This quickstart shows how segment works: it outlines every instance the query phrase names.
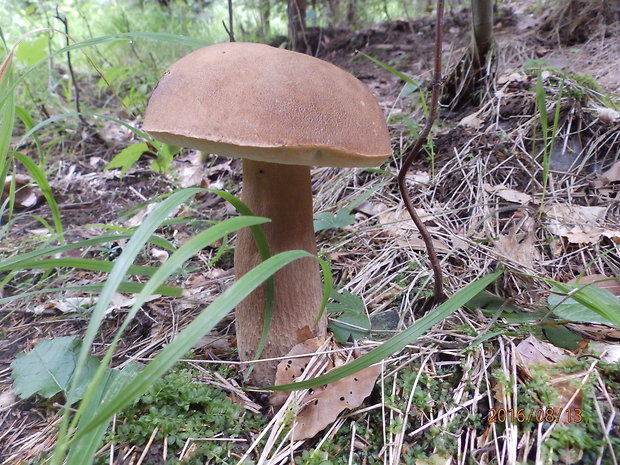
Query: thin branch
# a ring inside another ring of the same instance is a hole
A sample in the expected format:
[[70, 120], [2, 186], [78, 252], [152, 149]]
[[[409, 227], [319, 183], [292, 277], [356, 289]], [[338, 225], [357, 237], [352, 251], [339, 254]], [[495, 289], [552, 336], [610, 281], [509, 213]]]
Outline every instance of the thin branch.
[[235, 42], [234, 32], [233, 21], [233, 15], [232, 0], [228, 0], [228, 16], [229, 24], [228, 28], [224, 21], [222, 21], [223, 26], [229, 37], [229, 41], [231, 42]]
[[[84, 118], [81, 113], [80, 104], [80, 96], [79, 89], [75, 74], [72, 65], [70, 52], [68, 50], [66, 53], [67, 59], [67, 63], [72, 82], [74, 88], [76, 112], [80, 121], [83, 125], [88, 126], [88, 124]], [[61, 17], [57, 5], [56, 10], [55, 18], [59, 20], [63, 24], [65, 33], [66, 41], [66, 45], [70, 46], [69, 37], [68, 22], [66, 18]]]
[[417, 214], [412, 204], [406, 184], [406, 175], [412, 163], [417, 157], [421, 149], [426, 142], [432, 128], [437, 113], [439, 96], [443, 80], [441, 71], [443, 27], [444, 0], [438, 0], [437, 5], [437, 12], [435, 44], [434, 75], [432, 85], [432, 93], [430, 110], [427, 121], [414, 146], [410, 153], [406, 156], [398, 176], [398, 183], [403, 201], [408, 212], [419, 231], [426, 246], [429, 258], [434, 275], [434, 294], [436, 302], [442, 302], [445, 298], [443, 291], [442, 274], [441, 266], [432, 242], [432, 237]]

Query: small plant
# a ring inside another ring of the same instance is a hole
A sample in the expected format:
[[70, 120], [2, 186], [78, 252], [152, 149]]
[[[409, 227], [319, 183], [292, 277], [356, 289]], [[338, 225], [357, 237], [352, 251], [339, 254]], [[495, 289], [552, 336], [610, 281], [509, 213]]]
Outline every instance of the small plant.
[[[153, 441], [159, 442], [166, 440], [168, 447], [168, 458], [179, 457], [181, 452], [191, 439], [196, 439], [189, 458], [186, 455], [184, 463], [231, 463], [226, 458], [234, 451], [242, 453], [247, 442], [217, 441], [217, 437], [252, 440], [248, 433], [260, 430], [264, 425], [264, 418], [250, 413], [241, 406], [232, 402], [223, 391], [193, 379], [197, 375], [194, 371], [183, 368], [170, 373], [157, 381], [135, 402], [118, 414], [116, 430], [108, 435], [108, 441], [112, 441], [117, 447], [126, 444], [144, 446], [152, 435], [153, 431], [158, 429]], [[214, 439], [200, 442], [201, 438]], [[107, 463], [107, 457], [99, 463]]]

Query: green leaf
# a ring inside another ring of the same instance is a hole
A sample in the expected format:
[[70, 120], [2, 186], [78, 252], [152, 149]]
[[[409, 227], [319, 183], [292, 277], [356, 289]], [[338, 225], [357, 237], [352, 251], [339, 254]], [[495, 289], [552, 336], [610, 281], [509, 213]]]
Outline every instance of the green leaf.
[[32, 66], [47, 57], [48, 38], [45, 35], [39, 38], [23, 40], [19, 43], [15, 52], [15, 57], [21, 61], [24, 61], [27, 66]]
[[63, 232], [63, 228], [61, 220], [60, 210], [56, 201], [50, 185], [48, 182], [45, 174], [40, 167], [35, 164], [30, 158], [21, 153], [15, 152], [14, 157], [19, 160], [30, 173], [33, 178], [38, 185], [46, 200], [51, 210], [55, 229], [60, 238], [61, 242], [64, 242]]
[[149, 151], [149, 147], [146, 143], [143, 142], [139, 143], [135, 143], [127, 147], [115, 156], [113, 158], [106, 167], [106, 169], [110, 169], [121, 168], [121, 174], [124, 175], [133, 165], [133, 164], [139, 160], [143, 153]]
[[330, 328], [334, 335], [335, 340], [339, 343], [343, 344], [352, 340], [357, 340], [369, 334], [370, 332], [370, 318], [364, 313], [346, 312], [330, 323]]
[[[550, 294], [548, 298], [548, 303], [553, 312], [556, 316], [569, 321], [589, 323], [599, 323], [611, 326], [620, 326], [620, 299], [607, 290], [592, 284], [581, 285], [577, 284], [567, 284], [553, 283], [554, 290], [562, 294]], [[570, 293], [570, 297], [566, 296]]]
[[[81, 343], [75, 336], [68, 336], [47, 340], [40, 341], [30, 352], [19, 354], [11, 364], [15, 392], [24, 399], [36, 394], [49, 398], [61, 392], [66, 395], [73, 377]], [[92, 374], [98, 365], [97, 359], [91, 355], [86, 362], [86, 368], [76, 385], [75, 395], [71, 397], [73, 401], [78, 400], [84, 392]]]
[[365, 312], [365, 307], [362, 299], [349, 291], [344, 289], [342, 293], [338, 293], [335, 289], [331, 291], [330, 298], [336, 302], [326, 304], [328, 313], [344, 312], [363, 313]]
[[157, 149], [156, 155], [156, 159], [151, 163], [151, 168], [155, 171], [166, 172], [168, 171], [173, 160], [173, 156], [181, 150], [178, 147], [163, 143], [155, 141], [154, 140], [153, 144]]
[[332, 212], [322, 212], [315, 216], [314, 223], [314, 228], [315, 232], [327, 229], [335, 229], [344, 227], [353, 224], [355, 220], [355, 216], [350, 213], [350, 210], [346, 209], [340, 209], [335, 216]]

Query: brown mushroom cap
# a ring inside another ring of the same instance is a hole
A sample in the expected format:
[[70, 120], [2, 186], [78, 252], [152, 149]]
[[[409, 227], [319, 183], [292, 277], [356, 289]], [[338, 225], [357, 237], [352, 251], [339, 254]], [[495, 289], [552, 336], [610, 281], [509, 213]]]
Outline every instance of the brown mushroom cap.
[[390, 139], [383, 114], [375, 98], [361, 81], [334, 65], [310, 56], [261, 44], [236, 42], [217, 44], [199, 49], [182, 58], [169, 68], [159, 82], [149, 101], [143, 128], [157, 139], [173, 145], [188, 147], [212, 153], [282, 164], [332, 166], [376, 166], [391, 155]]

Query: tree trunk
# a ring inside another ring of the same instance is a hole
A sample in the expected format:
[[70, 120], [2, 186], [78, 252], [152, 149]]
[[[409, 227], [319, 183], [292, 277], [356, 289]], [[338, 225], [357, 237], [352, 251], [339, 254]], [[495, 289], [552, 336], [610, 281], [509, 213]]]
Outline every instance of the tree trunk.
[[305, 21], [307, 0], [288, 0], [287, 12], [288, 18], [288, 29], [291, 46], [291, 50], [303, 50], [305, 42], [305, 30], [306, 26]]
[[471, 0], [472, 22], [472, 40], [469, 49], [447, 78], [443, 88], [442, 104], [455, 108], [479, 104], [494, 78], [493, 69], [490, 65], [493, 39], [493, 0]]
[[485, 66], [488, 53], [491, 47], [493, 36], [492, 32], [493, 22], [493, 0], [472, 0], [471, 4], [472, 8], [472, 54], [474, 69], [474, 73], [479, 74]]
[[260, 31], [261, 41], [264, 42], [269, 35], [270, 31], [270, 0], [259, 0], [259, 7], [260, 27]]

